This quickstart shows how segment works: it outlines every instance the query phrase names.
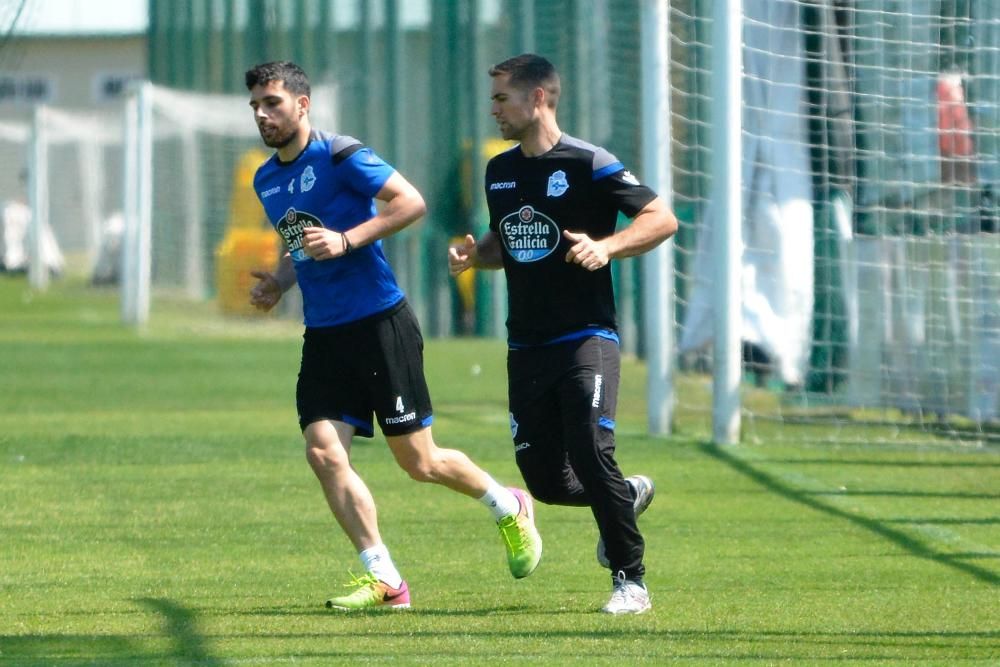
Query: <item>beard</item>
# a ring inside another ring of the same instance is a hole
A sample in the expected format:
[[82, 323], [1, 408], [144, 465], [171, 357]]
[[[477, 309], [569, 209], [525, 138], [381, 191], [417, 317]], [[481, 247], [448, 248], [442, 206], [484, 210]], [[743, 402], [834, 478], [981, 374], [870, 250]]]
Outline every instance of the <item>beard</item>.
[[259, 133], [266, 146], [273, 148], [280, 149], [286, 146], [293, 140], [296, 135], [296, 127], [276, 127], [269, 131], [259, 127]]
[[511, 141], [521, 141], [525, 134], [526, 130], [530, 127], [530, 123], [523, 120], [515, 123], [508, 120], [498, 121], [498, 129], [503, 139]]

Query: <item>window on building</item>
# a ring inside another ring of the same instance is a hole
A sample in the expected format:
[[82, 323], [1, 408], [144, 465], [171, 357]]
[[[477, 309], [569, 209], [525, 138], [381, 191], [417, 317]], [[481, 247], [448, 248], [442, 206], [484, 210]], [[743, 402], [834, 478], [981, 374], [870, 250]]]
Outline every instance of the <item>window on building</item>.
[[95, 75], [94, 80], [94, 101], [98, 103], [113, 101], [121, 98], [126, 94], [130, 82], [141, 78], [140, 74], [133, 72], [103, 72]]
[[12, 74], [6, 73], [0, 73], [0, 105], [32, 105], [40, 103], [48, 103], [54, 100], [56, 87], [54, 79], [46, 75], [21, 73]]

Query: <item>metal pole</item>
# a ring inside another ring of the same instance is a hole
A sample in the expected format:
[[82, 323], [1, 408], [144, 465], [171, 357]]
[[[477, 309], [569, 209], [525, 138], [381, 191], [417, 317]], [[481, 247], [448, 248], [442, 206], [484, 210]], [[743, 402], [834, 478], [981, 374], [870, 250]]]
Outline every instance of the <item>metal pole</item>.
[[713, 407], [713, 441], [717, 444], [735, 444], [739, 442], [740, 424], [740, 402], [739, 389], [741, 369], [740, 341], [741, 337], [741, 229], [742, 219], [741, 174], [742, 151], [741, 140], [742, 105], [741, 82], [742, 58], [742, 0], [716, 0], [714, 4], [712, 40], [713, 62], [711, 127], [712, 165], [712, 200], [716, 208], [712, 241], [715, 260], [714, 290]]
[[[643, 179], [671, 206], [672, 196], [669, 85], [668, 9], [666, 0], [643, 0], [641, 11], [641, 56], [642, 90], [641, 102]], [[670, 433], [673, 410], [674, 300], [671, 282], [674, 274], [672, 241], [667, 241], [644, 255], [642, 259], [644, 290], [644, 337], [646, 341], [648, 377], [647, 384], [648, 428], [651, 435], [665, 435]]]
[[[484, 89], [486, 67], [481, 67], [484, 50], [480, 37], [482, 33], [480, 0], [471, 0], [468, 5], [465, 41], [466, 54], [465, 71], [468, 91], [471, 91], [468, 107], [468, 124], [470, 139], [470, 155], [469, 159], [471, 179], [472, 215], [471, 227], [475, 236], [479, 236], [488, 223], [488, 216], [482, 191], [485, 167], [484, 145], [487, 132], [486, 125], [488, 114], [485, 102], [490, 97]], [[477, 307], [480, 313], [488, 313], [488, 323], [483, 329], [485, 335], [503, 339], [506, 332], [505, 324], [507, 302], [506, 281], [501, 271], [483, 271], [483, 275], [488, 287], [486, 291], [489, 295], [489, 308], [481, 310]]]
[[148, 322], [150, 307], [152, 186], [152, 85], [149, 81], [141, 83], [128, 99], [125, 111], [125, 176], [126, 182], [124, 207], [125, 229], [123, 242], [122, 313], [123, 321], [127, 324], [141, 327]]
[[[427, 220], [421, 225], [425, 256], [434, 257], [441, 249], [435, 244], [438, 239], [448, 240], [458, 231], [459, 225], [456, 221], [459, 197], [459, 185], [452, 176], [454, 163], [460, 154], [457, 125], [459, 125], [459, 95], [456, 91], [461, 89], [461, 81], [457, 75], [452, 15], [456, 11], [449, 3], [431, 3], [431, 59], [435, 64], [430, 73], [430, 80], [433, 91], [443, 91], [441, 103], [446, 117], [456, 119], [456, 123], [433, 123], [430, 128], [430, 141], [440, 149], [433, 152], [428, 167], [428, 193], [431, 200], [441, 202], [436, 206], [431, 206]], [[421, 287], [428, 296], [429, 317], [426, 323], [426, 330], [431, 336], [438, 337], [457, 333], [455, 322], [459, 300], [451, 296], [458, 290], [447, 274], [444, 263], [430, 261]]]
[[535, 32], [535, 4], [534, 0], [521, 0], [518, 2], [517, 19], [517, 30], [516, 41], [518, 53], [530, 53], [534, 52], [536, 47]]
[[100, 169], [94, 169], [93, 165], [102, 163], [102, 149], [95, 138], [91, 137], [79, 146], [77, 158], [81, 176], [80, 212], [81, 216], [81, 221], [87, 229], [87, 250], [88, 266], [93, 264], [94, 259], [98, 256], [101, 240], [101, 228], [102, 224], [100, 194], [104, 189], [104, 171]]
[[124, 324], [131, 325], [136, 324], [136, 307], [137, 259], [135, 251], [137, 230], [138, 190], [136, 179], [139, 158], [138, 139], [138, 92], [132, 88], [126, 100], [124, 109], [123, 148], [124, 152], [123, 167], [124, 171], [123, 176], [124, 190], [122, 203], [124, 227], [120, 253], [121, 276], [120, 291], [121, 318]]
[[591, 140], [595, 139], [592, 130], [592, 118], [591, 107], [593, 103], [591, 73], [591, 57], [594, 46], [587, 30], [588, 23], [594, 12], [593, 0], [577, 0], [569, 5], [572, 18], [571, 60], [568, 67], [570, 82], [574, 89], [573, 103], [570, 108], [571, 116], [570, 132], [579, 137], [587, 137]]
[[191, 129], [184, 129], [181, 134], [182, 160], [186, 194], [183, 202], [186, 251], [183, 258], [184, 268], [184, 283], [187, 295], [193, 299], [201, 299], [205, 297], [207, 290], [204, 261], [204, 228], [202, 180], [199, 167], [201, 162], [195, 132]]
[[145, 80], [141, 85], [139, 93], [139, 143], [138, 182], [139, 186], [138, 209], [139, 232], [138, 237], [139, 263], [139, 286], [137, 307], [138, 321], [139, 325], [145, 325], [149, 318], [150, 306], [152, 247], [151, 231], [152, 217], [152, 123], [153, 87], [151, 82]]
[[37, 290], [44, 290], [48, 287], [49, 279], [48, 267], [45, 262], [44, 244], [45, 230], [48, 224], [49, 210], [48, 173], [48, 149], [45, 129], [46, 107], [41, 104], [34, 109], [31, 142], [31, 161], [29, 173], [29, 204], [31, 211], [28, 233], [29, 249], [28, 277], [30, 286]]
[[370, 82], [374, 59], [374, 22], [373, 9], [369, 1], [361, 1], [360, 6], [359, 73], [357, 81], [360, 104], [362, 111], [358, 124], [361, 140], [369, 145], [374, 145], [375, 140], [372, 136], [373, 124], [371, 119], [374, 107], [373, 94], [373, 87]]
[[[400, 0], [384, 0], [385, 66], [385, 86], [384, 90], [386, 109], [387, 137], [387, 148], [393, 162], [398, 165], [402, 164], [403, 143], [402, 110], [400, 106], [402, 75], [401, 70], [403, 55], [400, 22]], [[371, 76], [371, 70], [367, 70], [364, 75]]]

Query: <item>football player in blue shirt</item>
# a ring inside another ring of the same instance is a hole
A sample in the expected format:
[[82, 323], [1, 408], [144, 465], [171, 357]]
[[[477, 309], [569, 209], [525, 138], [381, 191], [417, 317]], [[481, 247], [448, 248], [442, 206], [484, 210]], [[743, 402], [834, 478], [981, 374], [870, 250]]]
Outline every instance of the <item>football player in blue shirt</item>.
[[[612, 596], [601, 611], [613, 614], [642, 613], [650, 609], [650, 597], [644, 582], [644, 541], [635, 521], [653, 499], [653, 482], [642, 474], [624, 478], [614, 456], [614, 434], [620, 357], [610, 259], [637, 255], [656, 246], [677, 231], [676, 219], [663, 200], [637, 180], [609, 151], [562, 133], [555, 119], [561, 83], [553, 64], [539, 56], [525, 53], [490, 68], [492, 111], [503, 138], [521, 142], [490, 160], [486, 168], [486, 195], [490, 218], [489, 229], [478, 241], [470, 235], [449, 250], [449, 270], [454, 276], [472, 267], [504, 270], [508, 286], [508, 390], [515, 457], [528, 489], [539, 502], [590, 507], [600, 530], [596, 559], [612, 571]], [[619, 211], [633, 220], [626, 228], [615, 231]]]
[[[311, 86], [305, 73], [292, 62], [271, 62], [252, 67], [245, 78], [255, 121], [264, 144], [277, 150], [255, 174], [254, 189], [286, 249], [274, 271], [252, 273], [259, 280], [250, 292], [253, 305], [269, 311], [297, 281], [303, 296], [305, 331], [296, 395], [299, 424], [304, 436], [307, 459], [319, 481], [334, 516], [358, 552], [366, 574], [352, 582], [353, 592], [327, 601], [327, 607], [343, 610], [410, 607], [409, 591], [381, 538], [372, 494], [350, 464], [350, 447], [354, 436], [373, 437], [373, 414], [397, 462], [414, 480], [439, 484], [482, 501], [493, 513], [506, 548], [510, 572], [517, 578], [528, 576], [540, 561], [542, 543], [533, 521], [532, 498], [523, 490], [501, 486], [460, 451], [437, 447], [431, 433], [432, 409], [423, 369], [423, 342], [418, 324], [383, 253], [381, 240], [403, 229], [426, 213], [421, 194], [400, 174], [355, 138], [313, 130], [309, 119]], [[375, 198], [385, 203], [378, 212]]]

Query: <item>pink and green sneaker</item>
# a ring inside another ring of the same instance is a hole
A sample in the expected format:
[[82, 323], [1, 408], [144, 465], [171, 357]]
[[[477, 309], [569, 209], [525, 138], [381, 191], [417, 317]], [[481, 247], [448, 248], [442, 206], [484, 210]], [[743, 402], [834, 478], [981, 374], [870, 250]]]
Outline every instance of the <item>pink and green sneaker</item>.
[[351, 574], [352, 582], [344, 586], [356, 589], [351, 593], [344, 596], [332, 598], [326, 601], [327, 608], [343, 611], [357, 611], [380, 608], [405, 609], [410, 607], [410, 597], [407, 583], [403, 580], [398, 589], [376, 578], [373, 574], [369, 572], [359, 578]]
[[508, 564], [511, 574], [516, 578], [525, 578], [536, 569], [542, 554], [542, 539], [535, 526], [534, 521], [532, 499], [526, 491], [512, 487], [510, 490], [519, 501], [520, 508], [517, 514], [501, 518], [497, 525], [506, 548]]

